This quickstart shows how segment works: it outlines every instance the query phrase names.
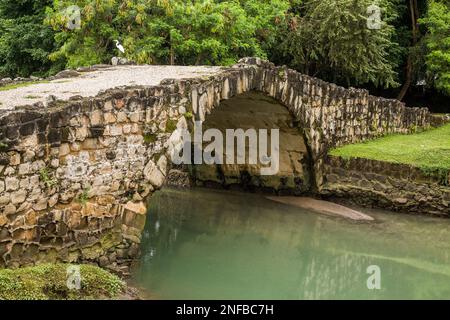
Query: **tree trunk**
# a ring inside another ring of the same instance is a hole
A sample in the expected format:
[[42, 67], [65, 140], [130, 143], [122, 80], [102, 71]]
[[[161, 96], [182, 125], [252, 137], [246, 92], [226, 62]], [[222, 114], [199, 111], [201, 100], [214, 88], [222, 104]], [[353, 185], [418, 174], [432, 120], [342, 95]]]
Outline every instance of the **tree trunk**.
[[411, 54], [409, 54], [407, 60], [406, 71], [405, 78], [405, 82], [397, 98], [398, 100], [402, 101], [404, 98], [411, 84], [412, 80], [412, 67]]
[[[412, 48], [417, 44], [418, 36], [418, 30], [417, 26], [418, 20], [418, 9], [417, 0], [409, 0], [409, 6], [411, 15], [412, 33]], [[402, 101], [407, 93], [412, 82], [413, 68], [412, 64], [411, 49], [408, 55], [405, 76], [405, 81], [403, 86], [397, 98], [398, 100]]]
[[204, 57], [204, 54], [202, 53], [200, 53], [197, 57], [195, 64], [196, 65], [200, 65], [200, 64], [202, 61]]
[[419, 17], [419, 13], [418, 0], [414, 0], [414, 9], [416, 20], [416, 29], [418, 29], [419, 25], [418, 21]]
[[173, 46], [171, 43], [170, 50], [170, 65], [174, 65], [175, 63], [175, 59]]
[[175, 63], [175, 59], [174, 46], [171, 31], [169, 34], [170, 47], [169, 52], [169, 56], [170, 62], [169, 60], [170, 65], [174, 65]]

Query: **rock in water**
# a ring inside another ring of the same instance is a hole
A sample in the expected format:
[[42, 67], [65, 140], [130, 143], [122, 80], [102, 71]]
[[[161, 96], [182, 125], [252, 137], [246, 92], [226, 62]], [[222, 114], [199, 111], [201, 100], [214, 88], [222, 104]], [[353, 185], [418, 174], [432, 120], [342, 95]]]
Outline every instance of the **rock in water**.
[[300, 208], [313, 210], [321, 213], [334, 216], [338, 216], [354, 220], [372, 221], [375, 219], [370, 216], [358, 211], [349, 208], [341, 205], [326, 201], [305, 197], [281, 197], [271, 196], [266, 198], [270, 200], [289, 205], [295, 206]]

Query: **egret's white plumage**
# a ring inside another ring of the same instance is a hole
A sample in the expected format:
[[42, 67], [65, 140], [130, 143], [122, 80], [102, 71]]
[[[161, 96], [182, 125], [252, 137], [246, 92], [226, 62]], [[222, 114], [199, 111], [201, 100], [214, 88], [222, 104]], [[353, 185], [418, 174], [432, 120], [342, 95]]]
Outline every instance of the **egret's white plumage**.
[[118, 40], [115, 40], [117, 49], [122, 53], [123, 53], [124, 55], [125, 51], [124, 47], [120, 44]]

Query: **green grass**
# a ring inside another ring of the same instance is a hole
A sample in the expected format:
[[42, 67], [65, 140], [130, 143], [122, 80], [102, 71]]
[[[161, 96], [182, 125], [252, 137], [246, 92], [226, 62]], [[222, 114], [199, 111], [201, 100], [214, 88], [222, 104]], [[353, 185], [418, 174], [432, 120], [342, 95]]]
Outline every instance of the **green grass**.
[[44, 80], [42, 81], [33, 81], [18, 83], [9, 84], [4, 86], [0, 87], [0, 92], [2, 91], [6, 91], [29, 86], [36, 84], [45, 83], [49, 83], [49, 81]]
[[424, 171], [433, 170], [450, 169], [450, 124], [438, 128], [419, 133], [407, 135], [391, 135], [362, 143], [348, 145], [331, 150], [329, 155], [341, 157], [345, 159], [354, 158], [364, 158], [389, 162], [407, 164], [423, 169]]
[[49, 169], [47, 168], [42, 168], [39, 172], [41, 180], [46, 184], [48, 188], [50, 188], [56, 184], [57, 182], [56, 180], [51, 178], [50, 175]]
[[87, 203], [89, 199], [89, 194], [90, 188], [85, 188], [80, 195], [79, 194], [78, 201], [82, 204], [83, 208]]
[[98, 299], [110, 299], [115, 297], [120, 294], [125, 287], [124, 282], [114, 275], [98, 267], [90, 265], [80, 265], [81, 283], [80, 291], [75, 289], [70, 290], [67, 285], [67, 264], [44, 264], [38, 266], [15, 269], [0, 269], [0, 300], [65, 300]]

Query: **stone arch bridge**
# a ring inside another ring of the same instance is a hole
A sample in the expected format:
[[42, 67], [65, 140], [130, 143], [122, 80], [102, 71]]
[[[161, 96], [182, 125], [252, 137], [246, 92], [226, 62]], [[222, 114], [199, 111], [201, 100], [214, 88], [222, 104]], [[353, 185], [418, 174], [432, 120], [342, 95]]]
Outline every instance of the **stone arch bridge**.
[[[227, 114], [227, 107], [217, 108], [229, 102], [231, 110], [234, 103], [246, 105], [245, 99], [254, 101], [246, 118], [258, 120], [258, 105], [264, 105], [266, 122], [260, 117], [262, 125], [278, 124], [286, 130], [282, 141], [294, 141], [294, 148], [300, 158], [308, 159], [299, 170], [293, 171], [303, 183], [297, 192], [320, 191], [324, 182], [323, 165], [327, 150], [331, 147], [364, 140], [390, 133], [406, 133], [429, 126], [431, 117], [427, 109], [408, 108], [400, 102], [372, 96], [365, 90], [343, 88], [257, 58], [244, 58], [235, 66], [215, 70], [212, 74], [164, 80], [157, 85], [145, 86], [128, 86], [106, 90], [93, 97], [76, 96], [64, 101], [59, 100], [12, 108], [1, 106], [0, 125], [0, 266], [14, 267], [45, 261], [61, 261], [72, 262], [93, 261], [118, 272], [126, 273], [128, 262], [137, 255], [146, 215], [145, 199], [164, 184], [171, 168], [168, 155], [179, 142], [179, 131], [195, 120], [216, 121]], [[277, 112], [277, 119], [270, 118], [270, 105]], [[242, 107], [234, 110], [245, 116]], [[282, 186], [287, 177], [279, 177]], [[231, 122], [225, 121], [221, 124], [225, 126]], [[297, 180], [293, 179], [294, 190]]]

